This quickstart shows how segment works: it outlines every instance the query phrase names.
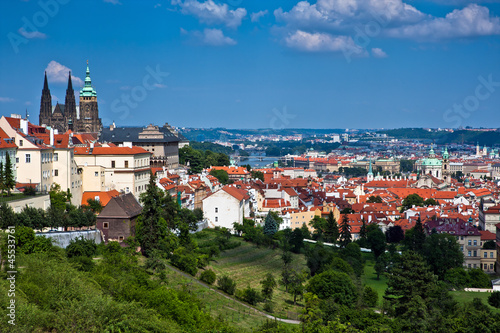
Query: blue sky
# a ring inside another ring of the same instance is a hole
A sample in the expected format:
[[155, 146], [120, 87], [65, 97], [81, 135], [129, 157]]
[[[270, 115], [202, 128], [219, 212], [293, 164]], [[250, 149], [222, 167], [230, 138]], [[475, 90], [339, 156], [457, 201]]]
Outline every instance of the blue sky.
[[302, 1], [226, 0], [181, 0], [157, 1], [97, 0], [93, 1], [55, 0], [27, 1], [13, 0], [0, 2], [0, 115], [29, 112], [32, 121], [37, 124], [44, 71], [48, 72], [50, 89], [53, 97], [64, 103], [68, 69], [72, 71], [75, 94], [85, 76], [86, 61], [89, 60], [92, 82], [97, 92], [100, 115], [105, 126], [114, 120], [117, 125], [170, 124], [181, 127], [275, 128], [369, 128], [481, 126], [500, 128], [500, 0], [481, 1], [441, 0], [314, 0]]

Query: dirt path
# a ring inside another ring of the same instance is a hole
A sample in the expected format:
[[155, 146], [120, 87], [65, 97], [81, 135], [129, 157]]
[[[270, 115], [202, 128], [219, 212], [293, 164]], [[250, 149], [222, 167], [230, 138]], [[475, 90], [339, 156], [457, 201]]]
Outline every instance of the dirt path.
[[176, 268], [172, 266], [167, 264], [166, 266], [170, 269], [182, 275], [183, 276], [192, 280], [198, 284], [232, 301], [234, 301], [247, 308], [254, 311], [256, 313], [273, 320], [279, 321], [290, 324], [300, 324], [301, 322], [297, 320], [287, 319], [278, 318], [261, 311], [249, 305], [234, 298], [229, 296], [221, 291], [211, 288], [210, 286], [188, 274], [183, 272]]

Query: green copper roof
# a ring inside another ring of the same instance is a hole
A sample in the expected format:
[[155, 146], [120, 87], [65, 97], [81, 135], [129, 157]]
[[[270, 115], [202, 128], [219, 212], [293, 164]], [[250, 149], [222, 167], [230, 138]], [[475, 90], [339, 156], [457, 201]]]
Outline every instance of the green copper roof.
[[372, 164], [372, 163], [370, 158], [369, 166], [369, 170], [368, 175], [373, 175]]
[[96, 92], [94, 88], [92, 87], [91, 82], [89, 67], [87, 62], [86, 76], [84, 85], [82, 89], [80, 91], [80, 96], [83, 97], [96, 97]]
[[446, 146], [443, 154], [443, 159], [447, 159], [449, 158], [449, 154], [447, 148]]

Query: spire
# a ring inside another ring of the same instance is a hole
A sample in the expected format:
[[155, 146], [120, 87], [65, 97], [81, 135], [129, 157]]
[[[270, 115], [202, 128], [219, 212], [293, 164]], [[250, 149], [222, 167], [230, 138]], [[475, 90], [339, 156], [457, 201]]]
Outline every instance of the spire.
[[43, 91], [46, 91], [50, 89], [48, 87], [47, 74], [45, 70], [44, 84]]
[[69, 91], [73, 90], [72, 83], [71, 75], [71, 71], [69, 71], [68, 86], [67, 91]]
[[80, 96], [83, 97], [96, 97], [96, 92], [94, 88], [92, 87], [91, 82], [90, 73], [88, 64], [88, 60], [87, 59], [86, 78], [85, 76], [84, 86], [81, 90], [80, 92]]

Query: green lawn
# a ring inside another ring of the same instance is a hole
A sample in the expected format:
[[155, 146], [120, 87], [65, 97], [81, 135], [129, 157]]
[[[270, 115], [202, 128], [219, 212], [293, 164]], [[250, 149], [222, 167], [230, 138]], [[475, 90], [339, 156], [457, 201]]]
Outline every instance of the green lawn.
[[488, 298], [491, 294], [486, 292], [474, 292], [456, 291], [452, 291], [454, 292], [450, 292], [450, 293], [456, 301], [457, 301], [462, 304], [470, 302], [475, 298], [478, 298], [482, 300], [484, 304], [485, 304], [494, 312], [500, 313], [500, 309], [497, 309], [489, 305], [487, 300]]
[[361, 278], [364, 285], [369, 286], [373, 288], [377, 291], [379, 297], [378, 304], [380, 307], [382, 304], [383, 296], [387, 287], [387, 278], [383, 275], [381, 275], [379, 280], [377, 280], [377, 276], [375, 272], [374, 266], [375, 262], [371, 259], [366, 259], [364, 269], [364, 273]]
[[[215, 271], [218, 277], [226, 274], [237, 282], [237, 289], [243, 289], [249, 286], [260, 291], [261, 287], [260, 281], [263, 280], [267, 273], [272, 273], [275, 279], [279, 282], [281, 274], [282, 264], [281, 256], [282, 252], [278, 249], [273, 250], [266, 247], [258, 247], [237, 237], [232, 237], [231, 241], [240, 241], [242, 246], [222, 252], [220, 256], [210, 263], [207, 267]], [[297, 319], [303, 308], [303, 304], [300, 300], [297, 305], [293, 305], [293, 298], [291, 294], [286, 293], [284, 286], [278, 285], [273, 294], [274, 310], [272, 314], [280, 318]], [[307, 268], [305, 256], [293, 254], [293, 260], [294, 264], [299, 270]], [[263, 311], [264, 303], [258, 303], [257, 308]]]

